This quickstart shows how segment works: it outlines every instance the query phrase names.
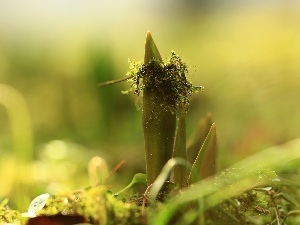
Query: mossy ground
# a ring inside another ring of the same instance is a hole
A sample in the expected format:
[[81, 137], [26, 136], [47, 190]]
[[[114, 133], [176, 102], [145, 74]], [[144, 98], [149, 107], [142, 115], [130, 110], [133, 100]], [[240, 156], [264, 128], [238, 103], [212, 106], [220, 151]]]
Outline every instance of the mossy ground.
[[[42, 219], [51, 218], [55, 218], [61, 222], [65, 220], [65, 224], [72, 219], [80, 219], [87, 224], [101, 224], [114, 225], [118, 224], [135, 225], [142, 225], [151, 224], [151, 218], [155, 217], [157, 213], [173, 202], [172, 198], [181, 193], [176, 190], [163, 194], [163, 199], [158, 196], [156, 204], [150, 207], [147, 203], [147, 195], [140, 194], [129, 196], [125, 198], [114, 195], [106, 186], [97, 185], [85, 189], [61, 193], [50, 196], [45, 200], [44, 205], [41, 209], [35, 210], [36, 217], [29, 220], [21, 213], [8, 207], [8, 200], [3, 200], [1, 204], [0, 215], [0, 223], [23, 224], [44, 224]], [[258, 183], [262, 178], [264, 181], [269, 180], [269, 185], [259, 186], [245, 191], [223, 201], [219, 204], [205, 211], [203, 215], [205, 219], [205, 224], [211, 225], [224, 224], [232, 225], [239, 224], [257, 225], [274, 224], [297, 224], [297, 220], [299, 215], [297, 200], [297, 188], [282, 184], [274, 172], [269, 170], [262, 170], [256, 177]], [[199, 219], [200, 212], [197, 203], [193, 201], [183, 205], [178, 210], [175, 215], [171, 216], [169, 224], [195, 224]], [[214, 185], [219, 186], [235, 186], [235, 180], [239, 179], [238, 169], [224, 172], [219, 177], [214, 180]], [[224, 194], [228, 193], [224, 190]]]

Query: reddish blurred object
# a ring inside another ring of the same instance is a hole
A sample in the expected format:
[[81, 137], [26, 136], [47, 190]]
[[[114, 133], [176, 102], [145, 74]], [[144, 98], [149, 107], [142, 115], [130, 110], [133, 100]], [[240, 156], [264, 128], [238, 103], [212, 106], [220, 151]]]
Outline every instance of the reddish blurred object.
[[71, 225], [78, 224], [86, 222], [85, 218], [81, 216], [77, 215], [56, 215], [52, 216], [40, 216], [28, 219], [27, 225]]

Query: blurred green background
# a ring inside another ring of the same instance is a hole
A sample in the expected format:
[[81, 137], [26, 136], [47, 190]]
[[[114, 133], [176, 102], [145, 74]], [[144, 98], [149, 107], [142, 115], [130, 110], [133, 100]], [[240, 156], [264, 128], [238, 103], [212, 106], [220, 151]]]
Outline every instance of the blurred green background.
[[[30, 117], [30, 129], [26, 131], [20, 123], [21, 133], [33, 132], [34, 166], [20, 176], [26, 177], [31, 188], [33, 179], [36, 193], [61, 190], [65, 188], [78, 188], [89, 185], [86, 167], [90, 158], [97, 155], [107, 160], [110, 170], [123, 159], [127, 161], [111, 179], [126, 184], [135, 172], [145, 172], [141, 118], [140, 105], [135, 96], [120, 94], [130, 86], [126, 82], [101, 88], [96, 86], [100, 82], [124, 77], [128, 68], [128, 59], [143, 60], [145, 35], [147, 30], [151, 31], [155, 41], [164, 59], [169, 58], [171, 49], [188, 61], [190, 78], [195, 85], [203, 85], [206, 90], [193, 96], [187, 120], [189, 135], [200, 118], [211, 112], [217, 125], [219, 152], [219, 170], [261, 149], [299, 137], [300, 117], [299, 109], [300, 89], [300, 59], [300, 4], [296, 1], [225, 1], [198, 1], [194, 0], [182, 1], [147, 1], [139, 0], [117, 1], [16, 1], [0, 1], [0, 82], [17, 90], [27, 103]], [[11, 174], [7, 172], [13, 170], [10, 154], [16, 152], [13, 141], [11, 120], [4, 105], [0, 110], [0, 125], [1, 183], [12, 183]], [[1, 185], [0, 192], [1, 196], [11, 192], [12, 185]], [[110, 187], [117, 192], [117, 186]]]

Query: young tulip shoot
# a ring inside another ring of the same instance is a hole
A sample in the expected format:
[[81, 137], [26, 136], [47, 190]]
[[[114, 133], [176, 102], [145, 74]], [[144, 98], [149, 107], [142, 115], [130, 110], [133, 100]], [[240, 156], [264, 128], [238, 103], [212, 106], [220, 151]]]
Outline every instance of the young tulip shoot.
[[153, 183], [161, 171], [163, 167], [172, 156], [173, 146], [176, 127], [176, 115], [173, 110], [175, 107], [175, 103], [173, 99], [164, 97], [170, 93], [169, 82], [165, 82], [167, 74], [165, 73], [162, 60], [159, 52], [151, 36], [150, 32], [147, 32], [145, 47], [145, 51], [144, 64], [147, 69], [143, 76], [144, 89], [143, 90], [143, 110], [142, 119], [146, 156], [146, 168], [148, 185]]
[[[164, 63], [150, 32], [148, 31], [146, 36], [144, 62], [143, 64], [131, 62], [130, 71], [126, 74], [129, 76], [129, 80], [133, 81], [133, 85], [134, 93], [138, 95], [142, 92], [143, 102], [142, 122], [144, 135], [146, 162], [147, 184], [150, 185], [155, 181], [167, 161], [172, 158], [176, 131], [178, 110], [182, 110], [181, 117], [183, 117], [187, 108], [191, 94], [197, 90], [202, 89], [202, 87], [195, 87], [186, 79], [187, 67], [180, 57], [175, 52], [171, 52], [172, 56], [168, 61]], [[176, 156], [186, 155], [185, 140], [185, 135], [179, 135], [177, 138], [176, 151]], [[185, 127], [179, 129], [185, 132]], [[180, 146], [184, 146], [184, 148], [178, 147], [178, 142]], [[184, 152], [178, 152], [178, 149]]]

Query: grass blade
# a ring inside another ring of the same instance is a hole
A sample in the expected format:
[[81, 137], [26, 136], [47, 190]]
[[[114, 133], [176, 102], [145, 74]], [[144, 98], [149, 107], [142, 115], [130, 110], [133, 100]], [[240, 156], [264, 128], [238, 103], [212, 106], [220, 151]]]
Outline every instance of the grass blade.
[[199, 180], [197, 176], [194, 175], [200, 174], [200, 179], [203, 179], [210, 176], [214, 175], [216, 172], [216, 158], [217, 154], [216, 133], [216, 125], [213, 123], [207, 136], [204, 142], [194, 163], [192, 169], [190, 176], [190, 182], [191, 184], [196, 182]]
[[199, 150], [203, 144], [211, 127], [212, 123], [212, 118], [211, 113], [207, 113], [206, 117], [201, 119], [199, 122], [198, 126], [189, 139], [187, 143], [187, 152], [188, 160], [193, 164], [198, 156]]
[[258, 184], [258, 175], [254, 177], [254, 174], [265, 168], [280, 170], [287, 163], [293, 160], [300, 158], [300, 139], [296, 139], [279, 146], [275, 146], [259, 152], [233, 165], [231, 168], [240, 168], [238, 175], [239, 179], [234, 183], [227, 184], [222, 187], [216, 185], [213, 178], [208, 178], [196, 183], [189, 189], [184, 192], [179, 196], [174, 197], [170, 203], [165, 205], [152, 219], [150, 224], [155, 225], [166, 225], [181, 205], [190, 203], [201, 198], [205, 198], [204, 211], [222, 202], [226, 198], [232, 197], [248, 189], [250, 189], [257, 185], [262, 184], [263, 180]]

